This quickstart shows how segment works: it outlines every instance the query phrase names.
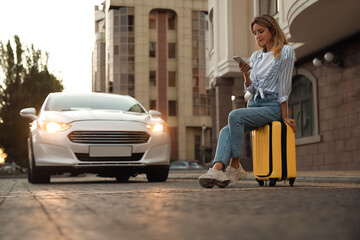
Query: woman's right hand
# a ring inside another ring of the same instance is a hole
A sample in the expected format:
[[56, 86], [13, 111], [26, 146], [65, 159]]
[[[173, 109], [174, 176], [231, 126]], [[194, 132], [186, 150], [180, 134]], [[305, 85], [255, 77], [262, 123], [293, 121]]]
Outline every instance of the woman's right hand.
[[244, 77], [245, 84], [248, 88], [252, 83], [250, 79], [250, 70], [253, 68], [248, 65], [250, 64], [244, 63], [239, 62], [239, 65], [240, 71], [243, 73]]
[[239, 62], [239, 67], [241, 72], [245, 75], [249, 75], [249, 71], [253, 68], [251, 67], [250, 66], [250, 65], [246, 63]]

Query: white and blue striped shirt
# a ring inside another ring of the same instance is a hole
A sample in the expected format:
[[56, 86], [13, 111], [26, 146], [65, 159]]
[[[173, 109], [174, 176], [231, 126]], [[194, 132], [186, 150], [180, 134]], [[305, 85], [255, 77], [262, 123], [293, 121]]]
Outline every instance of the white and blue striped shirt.
[[288, 45], [283, 45], [279, 58], [280, 59], [274, 59], [267, 74], [264, 81], [260, 81], [257, 73], [258, 65], [261, 60], [263, 56], [263, 50], [255, 51], [252, 55], [250, 59], [250, 65], [252, 68], [250, 73], [250, 77], [252, 84], [247, 88], [244, 82], [245, 88], [244, 86], [245, 91], [248, 91], [253, 94], [255, 99], [260, 95], [261, 98], [264, 98], [265, 94], [272, 94], [277, 96], [279, 103], [287, 101], [289, 97], [291, 91], [292, 75], [294, 66], [295, 58], [294, 50]]

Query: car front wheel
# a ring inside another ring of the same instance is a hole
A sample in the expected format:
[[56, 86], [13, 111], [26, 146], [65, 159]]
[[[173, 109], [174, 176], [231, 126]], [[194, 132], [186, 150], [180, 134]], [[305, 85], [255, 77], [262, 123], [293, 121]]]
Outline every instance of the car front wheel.
[[147, 178], [149, 182], [164, 182], [167, 180], [169, 172], [169, 166], [152, 166], [146, 173]]
[[32, 143], [31, 140], [31, 135], [30, 138], [28, 140], [28, 156], [29, 160], [28, 175], [28, 180], [29, 182], [34, 184], [39, 183], [49, 183], [50, 181], [50, 176], [49, 174], [40, 172], [39, 168], [36, 165], [34, 156]]

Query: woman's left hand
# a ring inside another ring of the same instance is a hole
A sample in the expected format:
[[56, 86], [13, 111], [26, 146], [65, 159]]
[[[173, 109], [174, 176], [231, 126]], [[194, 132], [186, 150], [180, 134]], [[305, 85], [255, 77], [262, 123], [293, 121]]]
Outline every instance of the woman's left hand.
[[284, 122], [289, 124], [292, 128], [294, 133], [296, 132], [296, 121], [294, 119], [288, 118], [284, 118], [283, 120]]

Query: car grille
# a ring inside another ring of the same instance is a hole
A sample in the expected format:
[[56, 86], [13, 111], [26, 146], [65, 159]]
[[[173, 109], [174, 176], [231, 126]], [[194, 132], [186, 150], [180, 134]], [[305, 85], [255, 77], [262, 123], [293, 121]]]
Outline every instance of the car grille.
[[74, 131], [68, 135], [69, 139], [74, 143], [93, 144], [136, 144], [145, 143], [149, 140], [150, 136], [146, 132], [136, 131]]
[[88, 153], [75, 153], [76, 157], [81, 161], [139, 161], [143, 157], [144, 153], [133, 153], [132, 156], [128, 157], [90, 157]]

